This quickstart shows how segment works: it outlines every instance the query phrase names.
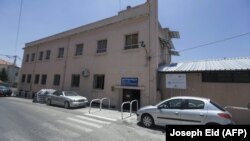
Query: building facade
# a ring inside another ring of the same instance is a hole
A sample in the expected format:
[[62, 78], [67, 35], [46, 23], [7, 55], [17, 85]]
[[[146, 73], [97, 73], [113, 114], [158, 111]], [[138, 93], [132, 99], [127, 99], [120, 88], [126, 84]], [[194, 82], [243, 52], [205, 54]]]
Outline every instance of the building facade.
[[170, 63], [174, 48], [171, 39], [178, 37], [178, 32], [171, 31], [167, 28], [162, 28], [158, 20], [158, 0], [149, 0], [145, 3], [135, 7], [129, 7], [125, 10], [119, 12], [116, 16], [83, 26], [32, 42], [26, 44], [24, 50], [24, 57], [21, 70], [19, 90], [34, 92], [38, 91], [43, 88], [51, 88], [59, 90], [73, 90], [86, 97], [90, 100], [93, 99], [106, 97], [111, 99], [111, 105], [119, 107], [122, 102], [130, 100], [137, 99], [140, 106], [157, 103], [160, 99], [160, 95], [157, 89], [157, 70], [159, 65]]

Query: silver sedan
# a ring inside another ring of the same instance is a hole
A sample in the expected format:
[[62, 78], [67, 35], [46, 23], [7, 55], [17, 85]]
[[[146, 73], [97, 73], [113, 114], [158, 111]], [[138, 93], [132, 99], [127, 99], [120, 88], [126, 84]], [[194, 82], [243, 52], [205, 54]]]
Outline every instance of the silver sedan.
[[47, 96], [46, 100], [48, 105], [53, 105], [64, 106], [64, 108], [67, 108], [84, 106], [84, 107], [86, 106], [88, 102], [87, 98], [86, 98], [82, 96], [81, 96], [75, 92], [73, 91], [55, 91], [55, 92]]
[[204, 98], [194, 97], [174, 97], [163, 101], [159, 103], [154, 106], [147, 106], [142, 108], [138, 110], [137, 115], [137, 120], [142, 123], [145, 127], [150, 127], [154, 125], [158, 125], [163, 126], [170, 124], [181, 125], [185, 125], [189, 124], [194, 125], [217, 124], [227, 125], [228, 124], [233, 124], [232, 117], [230, 113], [222, 108], [222, 107], [208, 99]]

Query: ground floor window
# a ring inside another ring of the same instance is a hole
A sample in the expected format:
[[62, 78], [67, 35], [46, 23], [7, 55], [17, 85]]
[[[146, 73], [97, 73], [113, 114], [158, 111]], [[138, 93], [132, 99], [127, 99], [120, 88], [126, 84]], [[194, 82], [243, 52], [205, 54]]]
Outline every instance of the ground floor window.
[[94, 89], [102, 89], [103, 91], [104, 87], [105, 79], [105, 75], [94, 75], [94, 79], [93, 86]]
[[78, 88], [80, 84], [80, 75], [77, 74], [77, 75], [74, 74], [72, 75], [71, 86], [74, 87]]
[[235, 83], [250, 83], [250, 72], [246, 71], [236, 71], [234, 72], [203, 72], [202, 75], [202, 82], [218, 82]]
[[59, 86], [60, 84], [60, 75], [54, 75], [54, 79], [53, 84], [55, 86]]

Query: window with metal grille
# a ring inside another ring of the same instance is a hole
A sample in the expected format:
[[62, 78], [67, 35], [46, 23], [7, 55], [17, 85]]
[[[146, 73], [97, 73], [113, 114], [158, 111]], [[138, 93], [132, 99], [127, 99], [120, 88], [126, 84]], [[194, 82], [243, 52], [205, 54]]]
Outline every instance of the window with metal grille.
[[48, 60], [50, 59], [50, 56], [51, 52], [52, 51], [48, 50], [47, 49], [45, 59]]
[[107, 40], [99, 40], [97, 44], [98, 44], [97, 47], [97, 53], [102, 53], [107, 51]]
[[26, 55], [26, 60], [24, 61], [28, 62], [29, 60], [29, 54]]
[[60, 75], [54, 75], [54, 80], [53, 85], [55, 86], [59, 86], [60, 84]]
[[22, 83], [26, 82], [25, 81], [26, 75], [24, 73], [22, 76]]
[[74, 74], [72, 75], [71, 86], [74, 87], [78, 88], [80, 84], [80, 75], [78, 74], [76, 75]]
[[58, 58], [63, 58], [64, 54], [64, 48], [59, 48], [58, 51]]
[[139, 47], [138, 42], [138, 34], [133, 34], [129, 35], [126, 35], [125, 39], [126, 37], [125, 42], [125, 49], [131, 49], [138, 48]]
[[31, 81], [31, 75], [30, 73], [27, 77], [27, 83], [30, 83]]
[[35, 53], [32, 53], [31, 58], [32, 63], [35, 59]]
[[47, 76], [48, 75], [42, 75], [41, 82], [42, 85], [45, 85], [46, 84]]
[[78, 44], [76, 45], [75, 56], [79, 56], [83, 54], [83, 44]]
[[34, 83], [37, 84], [39, 83], [40, 76], [41, 75], [37, 74], [36, 73]]
[[94, 89], [104, 89], [105, 77], [105, 75], [94, 75], [94, 79], [93, 86]]
[[39, 55], [39, 60], [42, 60], [43, 58], [43, 52], [40, 52]]

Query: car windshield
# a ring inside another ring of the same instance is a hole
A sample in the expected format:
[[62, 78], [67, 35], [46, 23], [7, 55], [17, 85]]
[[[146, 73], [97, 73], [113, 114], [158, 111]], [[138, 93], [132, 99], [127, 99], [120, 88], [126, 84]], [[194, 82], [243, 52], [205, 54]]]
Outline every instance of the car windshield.
[[64, 92], [65, 96], [79, 96], [76, 92], [70, 91], [66, 91]]

